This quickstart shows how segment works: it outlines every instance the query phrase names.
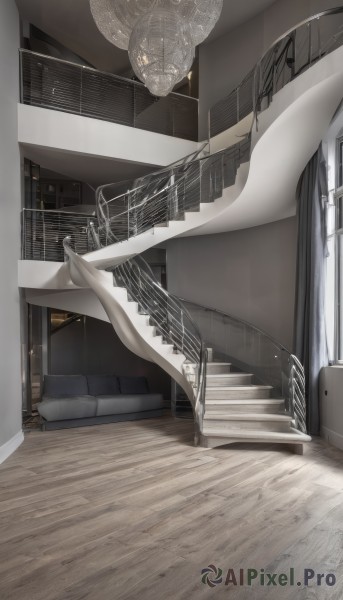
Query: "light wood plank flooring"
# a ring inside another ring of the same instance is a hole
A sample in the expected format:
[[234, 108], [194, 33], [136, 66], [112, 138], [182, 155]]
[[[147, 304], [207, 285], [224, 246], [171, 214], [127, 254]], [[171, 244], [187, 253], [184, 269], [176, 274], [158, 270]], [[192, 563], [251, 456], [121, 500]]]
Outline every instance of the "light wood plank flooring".
[[[343, 592], [343, 453], [328, 446], [322, 441], [316, 441], [305, 447], [305, 456], [298, 456], [279, 446], [238, 445], [212, 450], [193, 448], [192, 422], [167, 418], [52, 432], [31, 431], [18, 451], [0, 467], [0, 600], [190, 600], [202, 598], [264, 599], [342, 599]], [[263, 568], [267, 571], [282, 573], [293, 567], [300, 573], [306, 568], [312, 568], [319, 573], [335, 572], [338, 581], [334, 587], [225, 587], [223, 583], [212, 589], [201, 582], [201, 569], [213, 563], [225, 571], [229, 568]]]

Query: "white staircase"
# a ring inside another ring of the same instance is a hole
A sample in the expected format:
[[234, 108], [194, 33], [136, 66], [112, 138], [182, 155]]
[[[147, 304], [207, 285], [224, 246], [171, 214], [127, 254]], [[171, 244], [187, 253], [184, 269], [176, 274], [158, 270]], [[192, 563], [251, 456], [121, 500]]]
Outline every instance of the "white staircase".
[[310, 436], [298, 431], [292, 426], [293, 420], [291, 416], [285, 413], [285, 401], [281, 398], [275, 399], [271, 398], [272, 386], [262, 386], [253, 384], [254, 375], [249, 374], [232, 372], [232, 363], [224, 363], [208, 362], [207, 367], [205, 407], [201, 440], [201, 445], [205, 447], [214, 447], [237, 442], [247, 442], [291, 444], [298, 453], [302, 453], [302, 445], [311, 440]]
[[[238, 442], [289, 443], [298, 453], [310, 438], [306, 433], [303, 369], [296, 357], [287, 353], [287, 371], [278, 374], [280, 385], [260, 383], [269, 379], [257, 376], [258, 368], [248, 360], [247, 372], [235, 371], [230, 362], [215, 362], [211, 352], [206, 364], [206, 350], [201, 333], [180, 302], [162, 290], [136, 258], [146, 250], [176, 236], [199, 232], [226, 231], [273, 221], [294, 214], [294, 207], [289, 204], [301, 172], [317, 147], [342, 97], [343, 72], [342, 67], [343, 43], [336, 49], [337, 35], [334, 44], [299, 70], [297, 76], [280, 84], [287, 61], [276, 62], [280, 41], [266, 55], [256, 71], [260, 88], [256, 106], [261, 112], [265, 103], [269, 108], [259, 115], [259, 130], [239, 129], [223, 131], [212, 140], [212, 147], [221, 151], [196, 160], [187, 159], [157, 173], [135, 181], [129, 191], [118, 196], [116, 186], [103, 186], [98, 195], [98, 227], [91, 223], [75, 232], [74, 238], [65, 243], [65, 251], [69, 258], [68, 264], [44, 262], [46, 249], [52, 252], [64, 237], [57, 212], [50, 211], [48, 227], [45, 214], [34, 217], [34, 223], [42, 224], [34, 230], [23, 220], [29, 254], [20, 266], [20, 287], [43, 289], [39, 302], [48, 302], [49, 290], [58, 290], [53, 299], [55, 308], [66, 308], [69, 298], [83, 290], [90, 290], [91, 303], [84, 302], [76, 311], [86, 315], [95, 294], [122, 342], [134, 353], [161, 366], [184, 390], [193, 407], [196, 442], [205, 447], [213, 447]], [[80, 241], [86, 255], [82, 257], [77, 254]], [[237, 111], [236, 89], [234, 106]]]
[[[133, 352], [146, 359], [153, 361], [170, 374], [185, 391], [193, 408], [196, 426], [195, 441], [203, 447], [215, 447], [237, 442], [254, 442], [290, 444], [300, 453], [303, 443], [310, 441], [310, 437], [294, 428], [294, 418], [285, 412], [285, 402], [283, 398], [272, 399], [273, 387], [256, 383], [254, 374], [234, 371], [231, 363], [217, 362], [207, 362], [206, 373], [203, 377], [204, 392], [202, 399], [200, 393], [201, 379], [199, 375], [201, 363], [190, 363], [189, 356], [201, 350], [201, 339], [197, 340], [196, 329], [192, 330], [182, 306], [152, 280], [150, 274], [135, 266], [124, 264], [115, 268], [112, 273], [101, 271], [73, 252], [65, 241], [65, 251], [69, 258], [69, 270], [72, 281], [77, 285], [91, 288], [96, 293], [120, 339]], [[130, 289], [121, 286], [126, 279]], [[168, 303], [165, 313], [162, 308], [164, 302]], [[150, 306], [156, 307], [157, 314], [150, 310]], [[214, 353], [209, 349], [209, 357]]]

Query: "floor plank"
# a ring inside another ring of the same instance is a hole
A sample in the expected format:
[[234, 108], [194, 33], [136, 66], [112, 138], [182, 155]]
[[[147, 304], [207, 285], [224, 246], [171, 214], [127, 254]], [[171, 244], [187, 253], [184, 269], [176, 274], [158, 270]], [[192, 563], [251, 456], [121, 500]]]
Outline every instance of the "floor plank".
[[[286, 447], [243, 444], [208, 450], [192, 447], [193, 433], [191, 421], [165, 418], [146, 421], [123, 423], [61, 431], [27, 433], [23, 445], [0, 468], [0, 600], [192, 600], [196, 598], [220, 598], [268, 600], [275, 598], [283, 600], [341, 599], [343, 593], [343, 453], [318, 440], [306, 447], [305, 456], [292, 455]], [[225, 576], [228, 568], [254, 568], [271, 573], [283, 573], [294, 567], [299, 577], [307, 567], [319, 573], [334, 573], [337, 579], [336, 586], [278, 587], [219, 585], [213, 589], [201, 582], [201, 570], [211, 564], [221, 567]]]

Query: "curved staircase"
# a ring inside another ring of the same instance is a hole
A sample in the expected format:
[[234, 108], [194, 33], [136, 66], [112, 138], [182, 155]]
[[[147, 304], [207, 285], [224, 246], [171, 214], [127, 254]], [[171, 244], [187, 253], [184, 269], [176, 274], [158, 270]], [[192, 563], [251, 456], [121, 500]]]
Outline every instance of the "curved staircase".
[[[139, 254], [151, 247], [178, 235], [186, 234], [221, 216], [242, 197], [251, 184], [250, 167], [252, 131], [250, 126], [238, 143], [227, 143], [228, 148], [209, 155], [207, 146], [169, 167], [129, 183], [102, 186], [97, 193], [97, 219], [88, 220], [86, 227], [78, 227], [63, 240], [67, 264], [42, 268], [41, 287], [47, 290], [63, 290], [65, 308], [66, 294], [73, 294], [73, 288], [90, 289], [95, 293], [120, 339], [132, 352], [161, 366], [183, 389], [191, 402], [195, 424], [195, 443], [205, 447], [213, 447], [235, 442], [265, 442], [289, 444], [299, 453], [310, 438], [306, 433], [305, 387], [303, 369], [296, 357], [278, 345], [274, 358], [280, 361], [279, 367], [255, 363], [250, 356], [243, 361], [238, 342], [237, 355], [226, 356], [224, 349], [217, 348], [217, 360], [207, 360], [207, 348], [213, 347], [183, 303], [161, 288]], [[258, 65], [258, 87], [254, 78], [251, 84], [252, 97], [241, 117], [246, 122], [253, 106], [263, 125], [263, 115], [278, 91], [279, 76], [291, 63], [288, 55], [290, 44], [279, 40]], [[327, 117], [332, 115], [342, 94], [343, 73], [341, 68], [330, 80], [332, 85]], [[343, 39], [317, 55], [316, 64], [336, 49], [341, 55]], [[254, 153], [266, 138], [261, 129], [255, 139]], [[316, 130], [306, 152], [316, 143], [321, 131]], [[273, 350], [275, 345], [264, 333], [258, 332], [268, 343]], [[230, 134], [218, 132], [217, 139], [230, 139]], [[311, 67], [311, 63], [293, 76], [293, 80]], [[77, 255], [80, 239], [83, 250], [84, 256]], [[263, 129], [275, 132], [275, 122]], [[227, 108], [224, 101], [220, 108], [225, 112]], [[331, 63], [337, 69], [337, 57]], [[279, 88], [287, 87], [288, 79]]]

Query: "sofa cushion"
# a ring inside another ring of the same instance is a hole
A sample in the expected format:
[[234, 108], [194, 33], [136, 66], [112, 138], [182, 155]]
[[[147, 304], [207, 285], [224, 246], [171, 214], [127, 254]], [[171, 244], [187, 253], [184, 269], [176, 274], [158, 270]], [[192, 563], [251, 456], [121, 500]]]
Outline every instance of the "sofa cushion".
[[121, 393], [130, 395], [137, 394], [149, 394], [149, 389], [147, 381], [145, 377], [119, 377]]
[[107, 396], [102, 396], [97, 398], [97, 409], [96, 416], [142, 412], [152, 410], [157, 410], [165, 408], [163, 396], [160, 394], [133, 394], [135, 395]]
[[61, 397], [82, 396], [88, 395], [88, 386], [86, 377], [81, 375], [45, 375], [44, 378], [43, 397], [47, 396], [55, 398]]
[[88, 393], [93, 396], [110, 395], [116, 395], [120, 394], [120, 388], [118, 379], [116, 376], [104, 375], [93, 375], [87, 376], [88, 388]]
[[96, 417], [97, 403], [96, 398], [89, 396], [75, 396], [73, 397], [47, 398], [38, 404], [38, 411], [41, 416], [48, 421], [55, 421], [73, 419], [92, 417]]

